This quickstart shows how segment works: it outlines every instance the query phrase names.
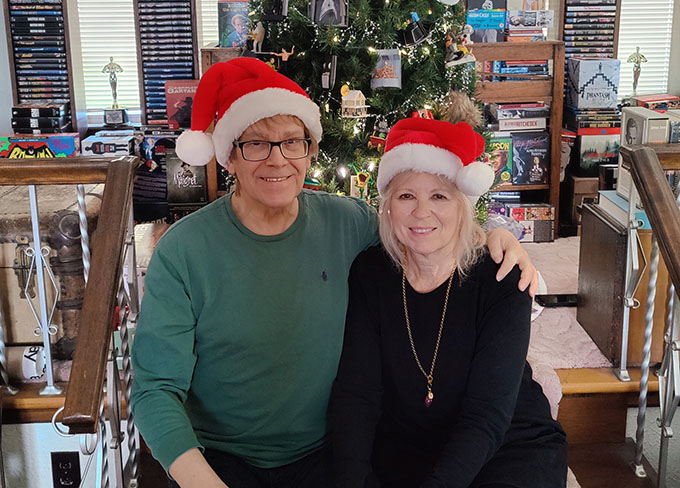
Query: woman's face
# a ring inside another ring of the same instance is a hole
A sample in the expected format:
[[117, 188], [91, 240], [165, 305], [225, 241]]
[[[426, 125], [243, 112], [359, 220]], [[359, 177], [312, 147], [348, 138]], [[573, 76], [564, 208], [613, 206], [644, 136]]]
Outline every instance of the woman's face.
[[457, 190], [454, 184], [445, 179], [429, 173], [405, 172], [396, 176], [389, 185], [394, 188], [389, 207], [394, 232], [398, 240], [405, 248], [407, 252], [435, 258], [439, 256], [446, 258], [451, 256], [455, 247], [459, 229], [461, 215], [456, 197]]
[[[235, 147], [231, 154], [229, 161], [229, 171], [237, 176], [238, 184], [238, 194], [246, 205], [261, 206], [270, 209], [280, 209], [292, 205], [302, 190], [306, 172], [310, 168], [311, 152], [306, 158], [290, 160], [283, 157], [279, 147], [272, 147], [271, 153], [268, 159], [256, 162], [244, 160], [239, 148]], [[238, 141], [270, 141], [275, 142], [306, 137], [303, 123], [299, 119], [289, 116], [276, 116], [266, 119], [260, 120], [249, 127], [240, 137]]]

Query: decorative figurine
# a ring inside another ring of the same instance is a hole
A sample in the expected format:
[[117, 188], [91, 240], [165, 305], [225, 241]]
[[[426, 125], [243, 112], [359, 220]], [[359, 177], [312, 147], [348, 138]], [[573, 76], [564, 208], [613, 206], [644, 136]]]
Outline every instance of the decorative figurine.
[[472, 62], [476, 60], [470, 51], [470, 47], [475, 43], [471, 39], [471, 35], [474, 30], [471, 25], [466, 24], [457, 40], [454, 38], [454, 34], [450, 31], [446, 33], [446, 52], [445, 63], [446, 67], [450, 67], [461, 64]]
[[265, 29], [261, 21], [258, 21], [255, 28], [251, 33], [251, 37], [253, 40], [253, 52], [262, 52], [262, 47], [265, 36]]
[[646, 57], [640, 53], [640, 49], [638, 45], [636, 48], [636, 52], [628, 57], [627, 62], [629, 63], [633, 63], [633, 95], [637, 95], [637, 88], [641, 71], [641, 63], [647, 62]]
[[129, 120], [126, 109], [121, 109], [117, 101], [117, 74], [123, 72], [123, 68], [118, 64], [113, 61], [114, 57], [110, 57], [109, 63], [104, 66], [101, 73], [109, 73], [109, 82], [112, 93], [112, 108], [104, 110], [104, 119], [105, 125], [112, 126], [118, 126], [126, 124]]

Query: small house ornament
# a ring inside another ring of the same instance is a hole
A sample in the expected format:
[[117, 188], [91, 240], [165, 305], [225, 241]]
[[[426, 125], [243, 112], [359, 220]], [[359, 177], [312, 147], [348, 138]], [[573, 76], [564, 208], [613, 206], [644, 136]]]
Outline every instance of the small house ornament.
[[368, 106], [366, 102], [366, 98], [360, 90], [350, 90], [348, 86], [344, 85], [341, 90], [342, 97], [341, 116], [347, 118], [364, 118], [368, 116], [367, 109], [368, 111]]

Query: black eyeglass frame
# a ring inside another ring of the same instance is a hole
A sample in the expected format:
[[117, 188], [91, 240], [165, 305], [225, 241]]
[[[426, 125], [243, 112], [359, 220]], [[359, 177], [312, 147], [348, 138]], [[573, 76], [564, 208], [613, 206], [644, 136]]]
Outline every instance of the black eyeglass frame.
[[[307, 137], [307, 138], [291, 138], [280, 141], [251, 140], [249, 141], [235, 141], [234, 143], [240, 150], [242, 158], [246, 161], [253, 162], [259, 162], [268, 159], [271, 155], [273, 147], [278, 147], [283, 157], [290, 160], [296, 160], [305, 158], [309, 155], [312, 139]], [[265, 143], [269, 144], [269, 151], [266, 157], [254, 160], [245, 158], [243, 147], [250, 143]], [[307, 143], [305, 155], [293, 158], [285, 156], [282, 149], [282, 144], [289, 141], [304, 141]]]

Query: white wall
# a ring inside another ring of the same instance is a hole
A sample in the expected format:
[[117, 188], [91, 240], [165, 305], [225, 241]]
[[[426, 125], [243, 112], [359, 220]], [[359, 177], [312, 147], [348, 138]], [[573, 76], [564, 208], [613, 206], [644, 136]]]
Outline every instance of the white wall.
[[[53, 484], [51, 466], [51, 453], [62, 451], [80, 451], [79, 442], [81, 436], [61, 437], [55, 432], [51, 424], [32, 424], [2, 425], [2, 452], [4, 460], [7, 486], [14, 488], [52, 488]], [[95, 488], [97, 465], [96, 454], [87, 456], [80, 454], [80, 461], [81, 476], [83, 476], [89, 459], [92, 458], [91, 464], [81, 486], [88, 488]], [[123, 461], [127, 460], [127, 444], [124, 440]], [[110, 472], [113, 471], [110, 463]]]
[[0, 2], [0, 13], [2, 13], [2, 19], [0, 19], [0, 67], [8, 67], [5, 69], [0, 69], [0, 134], [7, 134], [12, 132], [11, 127], [11, 108], [13, 104], [11, 81], [9, 73], [9, 67], [8, 50], [6, 32], [6, 27], [4, 19], [5, 2]]

